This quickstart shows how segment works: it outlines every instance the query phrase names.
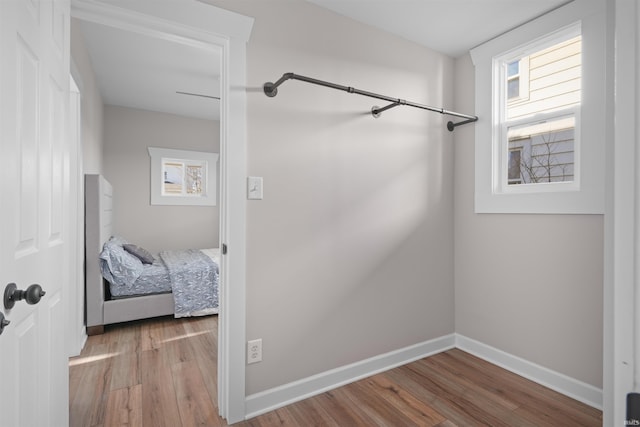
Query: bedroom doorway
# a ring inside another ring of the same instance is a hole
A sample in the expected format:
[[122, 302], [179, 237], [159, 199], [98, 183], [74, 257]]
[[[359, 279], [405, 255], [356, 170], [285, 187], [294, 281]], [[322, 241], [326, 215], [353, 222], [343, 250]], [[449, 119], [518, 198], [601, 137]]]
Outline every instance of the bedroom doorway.
[[237, 90], [246, 86], [246, 45], [253, 23], [253, 19], [193, 0], [184, 0], [162, 3], [129, 1], [73, 0], [72, 5], [72, 17], [85, 22], [132, 32], [141, 35], [220, 53], [219, 77], [220, 95], [220, 182], [219, 187], [220, 233], [219, 242], [221, 248], [228, 248], [220, 263], [220, 308], [218, 334], [218, 406], [221, 415], [231, 423], [244, 419], [245, 411], [244, 369], [245, 315], [244, 289], [245, 285], [245, 212], [244, 184], [246, 175], [246, 95], [244, 90]]

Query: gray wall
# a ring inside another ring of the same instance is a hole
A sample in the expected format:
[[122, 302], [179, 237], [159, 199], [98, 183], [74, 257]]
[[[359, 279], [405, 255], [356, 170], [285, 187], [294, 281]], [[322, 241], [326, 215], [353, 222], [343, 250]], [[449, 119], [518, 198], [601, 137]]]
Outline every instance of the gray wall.
[[387, 352], [454, 332], [453, 295], [453, 142], [441, 115], [406, 107], [392, 109], [376, 120], [368, 112], [379, 101], [294, 81], [282, 85], [276, 98], [267, 98], [260, 89], [264, 82], [273, 81], [288, 71], [432, 105], [452, 107], [453, 61], [446, 56], [350, 20], [303, 1], [256, 1], [214, 0], [213, 4], [257, 18], [248, 48], [248, 174], [264, 177], [264, 201], [248, 201], [247, 284], [247, 339], [263, 338], [263, 362], [247, 366], [247, 394], [254, 393]]
[[82, 33], [79, 20], [73, 18], [71, 22], [71, 56], [78, 75], [74, 75], [81, 90], [81, 117], [83, 164], [83, 172], [89, 174], [103, 174], [103, 102]]
[[[474, 213], [474, 128], [469, 126], [456, 129], [454, 138], [455, 156], [455, 332], [598, 387], [602, 387], [603, 280], [603, 215], [507, 215]], [[456, 60], [456, 110], [474, 111], [474, 67], [468, 54]]]
[[150, 158], [147, 150], [149, 146], [187, 150], [211, 152], [219, 152], [219, 122], [189, 118], [173, 115], [115, 106], [104, 106], [104, 176], [112, 184], [114, 193], [114, 229], [116, 233], [152, 252], [169, 249], [203, 248], [218, 247], [219, 237], [219, 207], [185, 206], [150, 206]]

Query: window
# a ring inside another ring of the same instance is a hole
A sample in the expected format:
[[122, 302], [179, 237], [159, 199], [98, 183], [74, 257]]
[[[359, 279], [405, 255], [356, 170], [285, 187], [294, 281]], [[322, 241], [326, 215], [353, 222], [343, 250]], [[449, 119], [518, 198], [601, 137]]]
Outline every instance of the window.
[[523, 182], [522, 177], [523, 172], [521, 169], [521, 162], [523, 146], [516, 147], [510, 148], [509, 154], [508, 175], [508, 184], [520, 184]]
[[162, 196], [189, 196], [200, 197], [206, 194], [206, 177], [208, 166], [206, 161], [175, 159], [162, 158], [163, 183], [161, 192]]
[[507, 64], [507, 76], [508, 96], [508, 100], [518, 99], [520, 95], [520, 78], [519, 69], [520, 61], [518, 60]]
[[[575, 131], [581, 99], [581, 40], [580, 27], [576, 25], [570, 28], [519, 48], [515, 51], [498, 57], [494, 60], [494, 73], [498, 75], [499, 86], [494, 93], [494, 103], [499, 108], [497, 121], [500, 128], [495, 145], [500, 149], [499, 158], [505, 160], [496, 163], [498, 180], [495, 190], [500, 193], [523, 191], [555, 191], [577, 188], [579, 184], [574, 154], [579, 143]], [[561, 183], [565, 186], [552, 185]]]
[[511, 103], [528, 100], [529, 94], [529, 57], [524, 57], [512, 61], [506, 64], [507, 92], [507, 99], [509, 103]]
[[148, 147], [149, 154], [151, 159], [150, 171], [151, 191], [151, 205], [180, 205], [203, 206], [215, 206], [217, 202], [217, 163], [219, 155], [214, 153], [180, 150], [152, 147]]
[[611, 111], [606, 106], [614, 87], [607, 71], [606, 7], [598, 0], [586, 0], [581, 2], [572, 2], [473, 49], [471, 55], [475, 68], [475, 89], [476, 113], [480, 118], [475, 127], [475, 210], [479, 213], [603, 213], [605, 180], [604, 155], [607, 138], [607, 125], [612, 119]]

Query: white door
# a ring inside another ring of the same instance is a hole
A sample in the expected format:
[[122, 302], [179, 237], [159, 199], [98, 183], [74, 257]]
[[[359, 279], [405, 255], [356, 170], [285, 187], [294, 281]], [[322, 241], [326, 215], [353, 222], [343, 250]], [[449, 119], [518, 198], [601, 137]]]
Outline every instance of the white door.
[[34, 283], [40, 284], [46, 293], [34, 306], [19, 300], [12, 309], [6, 309], [4, 302], [0, 300], [0, 310], [10, 322], [0, 337], [0, 426], [68, 426], [68, 366], [65, 333], [67, 316], [63, 290], [69, 274], [65, 264], [69, 262], [67, 235], [69, 156], [66, 139], [69, 97], [69, 0], [0, 0], [0, 299], [7, 284], [14, 281], [22, 291]]

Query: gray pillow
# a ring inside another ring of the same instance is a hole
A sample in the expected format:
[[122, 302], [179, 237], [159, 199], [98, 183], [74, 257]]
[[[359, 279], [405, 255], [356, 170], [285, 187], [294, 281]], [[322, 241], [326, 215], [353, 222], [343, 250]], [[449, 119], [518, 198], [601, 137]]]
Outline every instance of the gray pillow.
[[103, 277], [113, 284], [120, 285], [131, 286], [143, 272], [144, 266], [142, 262], [135, 256], [124, 250], [123, 246], [119, 244], [114, 240], [110, 240], [105, 243], [102, 251], [100, 254], [100, 266]]
[[145, 249], [133, 244], [124, 244], [123, 247], [127, 252], [135, 256], [144, 264], [152, 264], [156, 260], [151, 253]]

